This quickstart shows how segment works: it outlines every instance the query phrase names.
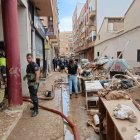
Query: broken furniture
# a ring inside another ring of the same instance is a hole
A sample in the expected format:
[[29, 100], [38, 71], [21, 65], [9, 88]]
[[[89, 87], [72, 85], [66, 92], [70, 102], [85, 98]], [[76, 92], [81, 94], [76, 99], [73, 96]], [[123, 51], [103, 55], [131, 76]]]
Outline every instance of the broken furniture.
[[85, 82], [87, 81], [91, 81], [91, 78], [87, 77], [78, 76], [78, 82], [79, 92], [82, 93], [83, 96], [85, 96]]
[[[99, 101], [99, 111], [103, 117], [100, 117], [103, 119], [100, 122], [100, 134], [101, 140], [106, 140], [104, 139], [111, 140], [133, 140], [135, 135], [137, 134], [137, 132], [136, 127], [140, 125], [140, 121], [139, 116], [140, 116], [140, 112], [133, 103], [132, 100], [114, 100], [108, 101], [103, 98], [100, 98]], [[128, 120], [122, 120], [116, 119], [113, 115], [113, 109], [119, 104], [124, 104], [130, 106], [135, 112], [136, 116], [138, 119], [136, 123], [129, 122]], [[106, 128], [103, 127], [103, 120], [106, 121]], [[104, 116], [105, 120], [103, 118]]]
[[85, 81], [85, 89], [86, 101], [86, 105], [87, 109], [91, 108], [92, 107], [97, 107], [98, 105], [99, 98], [98, 93], [99, 91], [103, 89], [103, 88], [99, 81]]
[[134, 67], [134, 70], [135, 74], [140, 75], [140, 67]]
[[93, 128], [96, 133], [99, 133], [99, 127], [95, 126], [92, 120], [88, 120], [87, 125], [87, 126], [91, 126]]

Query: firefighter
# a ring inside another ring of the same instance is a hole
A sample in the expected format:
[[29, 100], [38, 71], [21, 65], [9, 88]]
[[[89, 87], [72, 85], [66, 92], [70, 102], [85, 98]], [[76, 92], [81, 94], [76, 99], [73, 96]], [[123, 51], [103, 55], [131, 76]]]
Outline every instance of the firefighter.
[[1, 73], [3, 81], [3, 83], [6, 83], [6, 77], [7, 79], [6, 74], [6, 59], [4, 55], [2, 54], [0, 54], [0, 63]]
[[34, 110], [33, 111], [31, 116], [33, 117], [37, 116], [38, 112], [38, 99], [37, 94], [39, 86], [39, 83], [40, 71], [39, 67], [37, 63], [33, 62], [33, 58], [32, 54], [28, 53], [30, 54], [27, 54], [26, 58], [27, 58], [28, 63], [26, 71], [26, 77], [25, 75], [23, 79], [25, 80], [26, 78], [28, 82], [28, 87], [30, 95], [30, 97], [33, 103], [33, 107], [31, 108], [30, 109], [30, 110]]

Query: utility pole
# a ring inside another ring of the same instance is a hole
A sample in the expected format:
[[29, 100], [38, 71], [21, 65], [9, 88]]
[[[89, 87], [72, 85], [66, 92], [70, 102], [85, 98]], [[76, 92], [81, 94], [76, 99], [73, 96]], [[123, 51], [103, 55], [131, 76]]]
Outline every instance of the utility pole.
[[18, 106], [22, 104], [22, 89], [21, 78], [20, 59], [19, 39], [18, 18], [18, 7], [17, 0], [1, 0], [2, 8], [3, 29], [5, 46], [6, 57], [7, 67], [7, 86], [8, 96], [9, 106], [14, 106], [12, 107]]

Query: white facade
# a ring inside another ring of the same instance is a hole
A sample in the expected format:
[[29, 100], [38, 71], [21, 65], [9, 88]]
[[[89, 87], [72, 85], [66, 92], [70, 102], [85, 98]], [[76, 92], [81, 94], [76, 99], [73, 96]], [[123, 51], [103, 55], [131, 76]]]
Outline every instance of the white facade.
[[78, 17], [79, 19], [80, 13], [84, 5], [84, 3], [77, 3], [75, 10], [73, 14], [72, 20], [73, 26], [73, 33], [75, 36], [75, 32], [77, 28], [77, 23], [78, 25], [77, 21]]
[[[27, 63], [26, 58], [26, 54], [31, 52], [31, 27], [29, 17], [28, 7], [27, 2], [26, 0], [22, 0], [23, 4], [24, 5], [19, 6], [18, 9], [19, 25], [19, 41], [20, 53], [21, 69], [21, 75], [23, 80], [23, 77], [26, 73], [26, 69]], [[2, 19], [1, 4], [0, 7], [0, 41], [4, 41], [3, 34], [3, 30]], [[24, 95], [28, 93], [27, 85], [27, 81], [23, 81], [22, 79], [22, 92]], [[14, 36], [14, 33], [13, 34]]]
[[[23, 77], [26, 73], [26, 69], [27, 63], [26, 58], [26, 54], [31, 52], [31, 27], [29, 17], [28, 8], [27, 1], [23, 3], [27, 4], [26, 5], [21, 7], [21, 5], [18, 9], [19, 23], [19, 32], [20, 53], [21, 69], [21, 76]], [[22, 79], [22, 92], [23, 94], [27, 94], [28, 92], [27, 85], [27, 81], [23, 81]]]
[[[104, 22], [103, 25], [99, 33], [98, 34], [97, 41], [96, 41], [94, 57], [95, 58], [106, 55], [112, 58], [117, 58], [117, 53], [121, 52], [124, 48], [128, 41], [129, 39], [130, 41], [130, 42], [127, 47], [124, 51], [123, 54], [123, 58], [127, 60], [129, 64], [133, 66], [133, 67], [137, 67], [140, 66], [140, 62], [137, 61], [138, 54], [137, 51], [140, 50], [140, 18], [138, 18], [139, 14], [140, 5], [140, 1], [138, 0], [134, 0], [133, 4], [130, 7], [125, 16], [124, 21], [124, 30], [119, 32], [115, 32], [111, 34], [107, 32], [107, 28], [106, 30], [104, 30], [105, 28], [104, 27], [108, 28]], [[99, 34], [104, 35], [104, 37], [100, 36], [100, 41], [99, 38]]]
[[140, 26], [140, 20], [139, 16], [140, 10], [140, 0], [134, 0], [132, 4], [129, 8], [125, 15], [125, 22], [124, 20], [125, 27], [125, 31], [132, 29], [136, 27]]

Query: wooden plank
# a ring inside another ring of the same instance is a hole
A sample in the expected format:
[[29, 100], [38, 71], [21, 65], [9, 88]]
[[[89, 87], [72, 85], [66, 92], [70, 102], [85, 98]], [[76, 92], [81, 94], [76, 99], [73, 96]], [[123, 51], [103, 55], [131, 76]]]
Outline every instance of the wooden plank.
[[107, 112], [107, 139], [110, 140], [115, 140], [115, 128], [112, 120], [109, 114]]
[[99, 99], [99, 97], [97, 96], [91, 96], [86, 98], [88, 99], [86, 100], [91, 101], [98, 101]]
[[[119, 139], [121, 136], [123, 140], [132, 140], [134, 139], [134, 135], [138, 134], [137, 133], [136, 129], [135, 128], [140, 125], [140, 121], [139, 116], [140, 116], [140, 112], [135, 106], [132, 101], [133, 100], [114, 100], [108, 101], [104, 99], [101, 98], [101, 100], [103, 103], [108, 113], [112, 119], [113, 122], [115, 127], [116, 127], [116, 131], [117, 129], [119, 136], [118, 134]], [[124, 104], [129, 106], [133, 108], [135, 112], [138, 119], [137, 123], [133, 123], [128, 121], [129, 120], [123, 120], [115, 119], [115, 117], [113, 115], [113, 111], [114, 107], [115, 107], [119, 104]]]

